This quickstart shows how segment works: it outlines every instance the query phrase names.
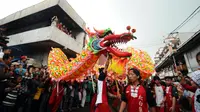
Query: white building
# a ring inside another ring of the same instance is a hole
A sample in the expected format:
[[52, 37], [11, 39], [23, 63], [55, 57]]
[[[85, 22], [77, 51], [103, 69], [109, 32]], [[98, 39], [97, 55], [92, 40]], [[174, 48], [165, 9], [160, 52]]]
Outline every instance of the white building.
[[173, 76], [178, 75], [174, 72], [176, 72], [175, 67], [176, 66], [178, 70], [182, 72], [185, 76], [186, 75], [191, 72], [197, 70], [197, 69], [199, 66], [196, 60], [196, 56], [199, 51], [200, 53], [200, 30], [194, 33], [181, 33], [178, 35], [176, 36], [180, 39], [180, 43], [177, 47], [177, 48], [171, 50], [171, 53], [170, 51], [170, 47], [166, 48], [169, 52], [162, 54], [163, 56], [158, 59], [159, 58], [155, 58], [157, 62], [155, 66], [156, 71], [159, 72], [161, 77], [174, 75]]
[[[75, 11], [69, 4], [66, 0], [45, 0], [45, 1], [22, 10], [12, 14], [0, 20], [0, 27], [7, 28], [6, 35], [10, 38], [8, 46], [12, 47], [15, 55], [26, 55], [32, 58], [39, 60], [43, 65], [47, 65], [47, 60], [48, 54], [52, 46], [53, 47], [57, 47], [61, 48], [65, 52], [68, 57], [75, 57], [75, 53], [80, 53], [84, 45], [86, 34], [84, 30], [85, 24], [83, 20]], [[51, 24], [51, 20], [53, 16], [57, 16], [60, 22], [68, 28], [68, 30], [72, 31], [72, 37], [60, 30], [55, 26]]]

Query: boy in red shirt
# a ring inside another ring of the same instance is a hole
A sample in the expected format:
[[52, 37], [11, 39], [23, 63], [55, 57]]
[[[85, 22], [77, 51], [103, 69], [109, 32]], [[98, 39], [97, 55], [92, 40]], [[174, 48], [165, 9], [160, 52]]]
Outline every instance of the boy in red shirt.
[[172, 77], [168, 76], [166, 78], [165, 76], [165, 81], [167, 86], [165, 91], [166, 95], [166, 102], [165, 100], [166, 108], [166, 112], [179, 112], [179, 111], [178, 107], [176, 110], [176, 102], [177, 104], [176, 100], [178, 97], [178, 92], [176, 88], [176, 86], [175, 88], [172, 84]]

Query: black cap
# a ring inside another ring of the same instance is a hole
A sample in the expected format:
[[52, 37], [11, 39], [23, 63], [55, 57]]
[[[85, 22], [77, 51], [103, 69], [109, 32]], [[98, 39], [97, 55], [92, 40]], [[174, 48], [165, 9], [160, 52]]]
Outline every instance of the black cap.
[[154, 76], [153, 80], [154, 78], [154, 82], [156, 80], [160, 80], [160, 77], [158, 76]]
[[3, 47], [3, 51], [11, 49], [9, 47], [5, 46]]
[[99, 72], [101, 72], [105, 69], [103, 67], [101, 68], [99, 68]]

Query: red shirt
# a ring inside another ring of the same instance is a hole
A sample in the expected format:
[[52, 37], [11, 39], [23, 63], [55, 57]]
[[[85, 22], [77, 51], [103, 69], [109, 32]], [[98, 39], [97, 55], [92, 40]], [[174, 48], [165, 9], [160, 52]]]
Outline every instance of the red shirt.
[[125, 90], [125, 98], [122, 98], [122, 102], [123, 101], [127, 102], [128, 106], [128, 112], [148, 112], [148, 109], [147, 96], [145, 88], [143, 86], [139, 85], [138, 86], [134, 88], [133, 86], [129, 85]]
[[195, 87], [191, 86], [187, 84], [182, 84], [183, 88], [190, 91], [196, 93], [194, 92], [198, 89]]
[[61, 31], [62, 25], [63, 24], [58, 23], [60, 24], [57, 24], [58, 29], [60, 29]]
[[168, 87], [166, 89], [166, 106], [167, 112], [169, 112], [169, 110], [172, 106], [172, 86]]
[[110, 91], [108, 91], [112, 94], [117, 95], [117, 88], [115, 84], [114, 86], [112, 86]]
[[[166, 107], [166, 112], [171, 112], [169, 110], [172, 106], [172, 100], [174, 96], [177, 100], [178, 96], [178, 93], [176, 89], [177, 88], [172, 87], [174, 86], [168, 86], [170, 87], [166, 87], [166, 92], [165, 90], [166, 94], [166, 103], [165, 101]], [[176, 106], [176, 112], [179, 112], [179, 106], [177, 102], [175, 103], [177, 103]]]

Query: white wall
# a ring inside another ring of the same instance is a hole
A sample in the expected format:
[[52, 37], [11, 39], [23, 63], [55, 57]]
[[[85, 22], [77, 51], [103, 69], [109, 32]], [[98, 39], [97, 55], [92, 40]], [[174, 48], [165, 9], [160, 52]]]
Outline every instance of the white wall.
[[196, 55], [199, 51], [200, 53], [200, 45], [190, 51], [186, 53], [187, 59], [188, 57], [189, 66], [193, 72], [194, 71], [197, 70], [198, 66], [199, 66], [196, 60]]
[[81, 32], [77, 34], [76, 37], [76, 41], [82, 45], [83, 45], [84, 41], [85, 43], [84, 38], [86, 38], [86, 34], [83, 32]]
[[31, 43], [40, 41], [49, 40], [50, 40], [51, 28], [49, 27], [43, 27], [45, 28], [40, 28], [33, 30], [28, 31], [21, 33], [16, 34], [8, 36], [9, 37], [9, 41], [8, 46], [13, 46], [23, 44]]
[[10, 35], [9, 37], [9, 41], [8, 46], [14, 46], [24, 44], [32, 43], [36, 42], [45, 41], [51, 40], [61, 45], [61, 46], [65, 46], [66, 49], [69, 49], [77, 53], [80, 53], [82, 51], [83, 45], [84, 33], [80, 33], [77, 38], [76, 40], [63, 32], [56, 27], [54, 26], [50, 26], [48, 27], [40, 28], [33, 30], [28, 31], [21, 33], [16, 34], [14, 35]]
[[178, 35], [179, 39], [180, 39], [182, 45], [184, 42], [185, 42], [195, 34], [195, 32], [180, 32]]
[[38, 61], [39, 63], [40, 61], [42, 65], [47, 65], [48, 61], [48, 59], [49, 51], [45, 51], [41, 52], [34, 51], [34, 53], [33, 54], [29, 54], [28, 57], [31, 58], [32, 58]]

